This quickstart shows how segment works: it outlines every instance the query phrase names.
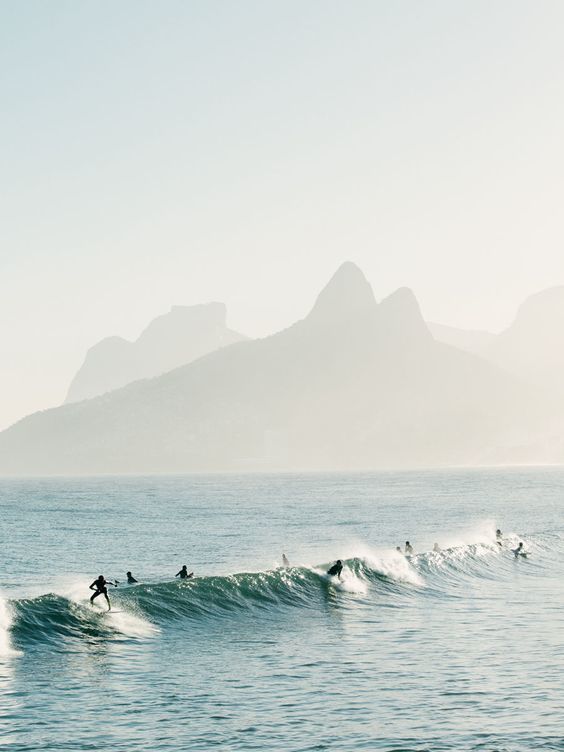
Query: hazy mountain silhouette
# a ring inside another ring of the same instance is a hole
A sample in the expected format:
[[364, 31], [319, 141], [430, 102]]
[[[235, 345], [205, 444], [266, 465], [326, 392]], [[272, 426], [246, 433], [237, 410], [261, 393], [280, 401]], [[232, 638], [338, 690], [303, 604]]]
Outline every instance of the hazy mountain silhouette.
[[359, 268], [348, 262], [339, 269], [319, 296], [309, 315], [286, 330], [262, 339], [230, 345], [156, 378], [135, 383], [93, 399], [34, 414], [0, 434], [0, 472], [38, 475], [42, 473], [163, 472], [271, 469], [341, 469], [464, 464], [526, 459], [532, 462], [538, 449], [534, 439], [542, 429], [542, 411], [524, 386], [487, 361], [438, 342], [430, 334], [411, 290], [401, 289], [377, 305], [371, 288]]
[[554, 388], [559, 391], [564, 391], [564, 286], [559, 286], [546, 289], [526, 299], [519, 309], [513, 323], [494, 340], [484, 352], [485, 356], [505, 369], [539, 386]]
[[481, 330], [467, 330], [436, 323], [428, 322], [428, 327], [435, 339], [441, 342], [478, 355], [483, 355], [496, 338], [496, 334]]
[[173, 306], [170, 312], [153, 320], [136, 341], [131, 342], [120, 337], [107, 337], [89, 349], [83, 364], [71, 382], [65, 402], [74, 402], [109, 392], [139, 379], [154, 377], [176, 368], [223, 346], [247, 339], [242, 335], [226, 327], [226, 307], [221, 303], [210, 303], [205, 305], [183, 306]]
[[427, 324], [436, 340], [452, 345], [462, 350], [477, 354], [509, 372], [522, 381], [553, 390], [558, 393], [564, 392], [564, 348], [563, 343], [564, 321], [564, 285], [546, 289], [527, 298], [519, 308], [515, 320], [507, 329], [496, 335], [488, 332], [464, 330], [433, 323]]

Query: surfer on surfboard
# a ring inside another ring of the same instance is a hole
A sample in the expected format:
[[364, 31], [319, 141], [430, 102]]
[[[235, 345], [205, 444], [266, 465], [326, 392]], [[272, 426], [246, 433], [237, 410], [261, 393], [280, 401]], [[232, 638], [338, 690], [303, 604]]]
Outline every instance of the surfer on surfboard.
[[133, 584], [138, 583], [138, 580], [135, 579], [132, 574], [129, 570], [126, 574], [128, 584]]
[[341, 560], [337, 560], [335, 564], [331, 566], [327, 573], [330, 576], [338, 576], [339, 579], [341, 579], [341, 573], [343, 569], [343, 565]]
[[111, 585], [117, 588], [117, 583], [114, 583], [106, 581], [103, 575], [99, 575], [99, 576], [90, 586], [90, 590], [95, 590], [94, 594], [90, 598], [90, 603], [93, 605], [95, 599], [100, 595], [104, 595], [108, 605], [108, 611], [111, 610], [111, 605], [108, 594], [107, 589], [107, 585]]
[[187, 569], [187, 565], [183, 565], [181, 569], [175, 576], [175, 577], [179, 577], [178, 576], [182, 579], [189, 579], [193, 577], [193, 572], [188, 573]]

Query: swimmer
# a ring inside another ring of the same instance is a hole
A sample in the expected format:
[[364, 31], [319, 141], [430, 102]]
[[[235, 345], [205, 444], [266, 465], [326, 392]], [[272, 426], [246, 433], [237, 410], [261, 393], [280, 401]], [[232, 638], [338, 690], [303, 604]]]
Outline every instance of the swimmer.
[[288, 567], [290, 566], [289, 561], [284, 552], [282, 555], [282, 559], [283, 565], [284, 567]]
[[400, 546], [397, 546], [396, 548], [396, 552], [398, 552], [398, 553], [402, 554], [402, 552]]
[[327, 573], [330, 576], [337, 576], [341, 581], [341, 573], [343, 569], [343, 565], [341, 560], [337, 560], [335, 564], [331, 566]]
[[113, 583], [106, 581], [103, 575], [99, 575], [99, 577], [90, 585], [90, 589], [95, 590], [94, 594], [90, 598], [90, 603], [93, 605], [94, 600], [100, 595], [104, 595], [106, 601], [108, 605], [108, 611], [112, 610], [111, 609], [111, 605], [108, 594], [107, 589], [107, 585], [111, 585], [117, 588], [117, 583]]
[[129, 570], [126, 574], [128, 584], [133, 584], [138, 583], [138, 580], [135, 579], [132, 574]]
[[177, 577], [179, 576], [182, 579], [188, 579], [192, 578], [194, 573], [192, 572], [188, 573], [187, 570], [187, 565], [183, 565], [183, 566], [179, 572], [174, 576]]
[[405, 547], [405, 553], [406, 555], [410, 555], [413, 554], [413, 548], [408, 540], [407, 542], [406, 540]]

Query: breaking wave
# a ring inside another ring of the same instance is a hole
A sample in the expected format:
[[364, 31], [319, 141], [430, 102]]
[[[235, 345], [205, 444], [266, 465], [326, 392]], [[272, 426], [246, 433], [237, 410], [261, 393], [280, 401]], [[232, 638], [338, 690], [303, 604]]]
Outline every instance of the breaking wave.
[[56, 642], [62, 639], [149, 639], [173, 621], [225, 618], [238, 613], [292, 608], [303, 609], [320, 609], [329, 599], [338, 600], [344, 608], [372, 599], [399, 596], [406, 598], [426, 597], [440, 594], [463, 597], [469, 579], [502, 577], [515, 567], [515, 558], [511, 550], [518, 540], [523, 540], [532, 557], [525, 564], [537, 568], [543, 553], [554, 544], [550, 541], [506, 536], [503, 547], [498, 545], [491, 533], [471, 543], [457, 542], [440, 550], [417, 553], [409, 558], [396, 551], [374, 552], [364, 548], [361, 554], [343, 560], [344, 568], [341, 580], [326, 574], [328, 563], [316, 567], [294, 566], [263, 571], [199, 577], [186, 581], [156, 582], [120, 587], [110, 593], [114, 610], [108, 613], [89, 604], [84, 583], [76, 583], [61, 594], [51, 593], [8, 601], [0, 599], [0, 654], [14, 652], [13, 644], [23, 648], [30, 643]]

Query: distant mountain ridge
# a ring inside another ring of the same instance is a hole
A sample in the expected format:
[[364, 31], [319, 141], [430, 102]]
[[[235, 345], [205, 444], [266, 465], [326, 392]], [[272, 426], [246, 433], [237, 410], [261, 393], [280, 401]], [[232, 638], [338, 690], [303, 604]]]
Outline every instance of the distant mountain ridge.
[[[425, 324], [413, 292], [403, 287], [378, 304], [367, 281], [358, 267], [349, 262], [341, 266], [320, 294], [308, 317], [265, 339], [235, 343], [150, 380], [139, 381], [96, 398], [31, 415], [0, 434], [0, 472], [15, 474], [134, 473], [259, 470], [362, 469], [542, 460], [546, 455], [543, 432], [548, 411], [540, 396], [507, 373], [483, 359], [436, 341]], [[559, 432], [559, 423], [553, 423], [550, 430]]]
[[80, 401], [112, 391], [139, 379], [155, 377], [182, 365], [186, 364], [221, 347], [246, 339], [243, 335], [226, 327], [226, 309], [224, 304], [215, 302], [207, 304], [188, 306], [173, 306], [169, 313], [158, 317], [149, 324], [136, 341], [131, 342], [120, 337], [107, 337], [89, 349], [84, 362], [70, 384], [65, 403]]
[[492, 334], [488, 332], [464, 330], [433, 323], [429, 324], [430, 329], [436, 339], [461, 349], [481, 356], [520, 379], [528, 382], [537, 387], [547, 387], [560, 393], [564, 393], [564, 286], [555, 286], [544, 290], [528, 297], [521, 305], [512, 324], [499, 334]]

